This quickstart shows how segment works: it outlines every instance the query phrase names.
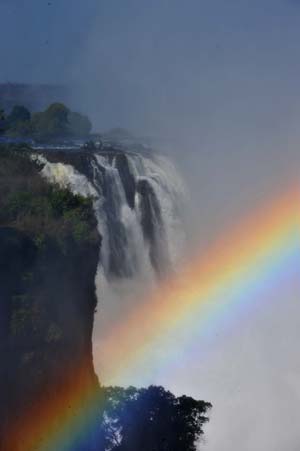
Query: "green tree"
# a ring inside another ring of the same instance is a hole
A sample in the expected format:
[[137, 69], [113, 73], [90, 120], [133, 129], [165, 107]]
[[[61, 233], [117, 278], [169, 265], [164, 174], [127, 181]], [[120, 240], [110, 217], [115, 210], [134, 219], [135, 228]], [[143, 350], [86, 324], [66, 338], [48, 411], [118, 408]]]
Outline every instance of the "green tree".
[[32, 135], [32, 126], [31, 121], [20, 121], [13, 125], [9, 125], [6, 130], [6, 135], [10, 136], [11, 137], [17, 137], [15, 138], [22, 137], [27, 137]]
[[15, 106], [6, 120], [4, 122], [4, 112], [0, 112], [0, 131], [6, 132], [7, 135], [15, 137], [30, 136], [42, 141], [72, 137], [87, 137], [90, 133], [92, 125], [88, 117], [76, 112], [71, 112], [63, 103], [52, 103], [45, 111], [32, 114], [24, 107], [19, 105]]
[[15, 105], [10, 114], [8, 115], [7, 120], [6, 135], [13, 137], [23, 137], [31, 135], [32, 131], [31, 119], [31, 115], [28, 109], [23, 106]]
[[29, 110], [23, 106], [17, 105], [15, 106], [14, 106], [11, 112], [8, 116], [7, 119], [10, 127], [15, 125], [21, 122], [29, 122], [31, 119], [31, 114]]
[[199, 440], [203, 433], [203, 426], [208, 420], [205, 413], [211, 408], [211, 404], [185, 396], [176, 397], [170, 392], [161, 387], [150, 386], [149, 388], [137, 389], [132, 387], [127, 389], [112, 387], [104, 389], [104, 417], [103, 426], [103, 448], [115, 451], [196, 451]]
[[65, 137], [69, 135], [69, 124], [68, 117], [70, 112], [68, 108], [63, 104], [59, 103], [53, 103], [43, 112], [33, 114], [32, 123], [34, 136], [40, 139], [49, 139]]
[[6, 128], [5, 114], [4, 110], [0, 108], [0, 135], [4, 133]]

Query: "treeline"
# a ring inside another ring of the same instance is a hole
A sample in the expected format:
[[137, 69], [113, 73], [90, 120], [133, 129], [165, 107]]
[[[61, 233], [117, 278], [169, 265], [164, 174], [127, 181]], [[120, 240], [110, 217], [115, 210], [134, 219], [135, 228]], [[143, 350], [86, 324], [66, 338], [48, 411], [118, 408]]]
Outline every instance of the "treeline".
[[4, 110], [0, 108], [0, 135], [15, 138], [29, 138], [40, 141], [73, 138], [85, 138], [90, 134], [92, 126], [91, 122], [88, 117], [77, 112], [72, 111], [62, 103], [52, 103], [45, 111], [32, 113], [25, 107], [21, 105], [15, 105], [7, 115]]
[[197, 400], [187, 396], [176, 396], [162, 387], [152, 386], [139, 389], [132, 387], [125, 389], [121, 387], [103, 387], [101, 391], [102, 395], [103, 415], [100, 424], [100, 443], [99, 450], [122, 451], [196, 451], [199, 447], [199, 441], [203, 434], [203, 426], [208, 420], [207, 414], [212, 405], [206, 402]]

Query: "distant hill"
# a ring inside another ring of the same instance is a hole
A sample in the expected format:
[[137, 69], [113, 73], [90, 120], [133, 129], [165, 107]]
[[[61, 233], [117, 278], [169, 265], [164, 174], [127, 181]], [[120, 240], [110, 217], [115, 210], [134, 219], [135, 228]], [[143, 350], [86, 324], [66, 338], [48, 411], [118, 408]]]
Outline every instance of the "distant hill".
[[63, 102], [68, 103], [69, 95], [69, 91], [67, 87], [63, 85], [37, 84], [0, 83], [0, 109], [3, 108], [6, 112], [11, 110], [14, 105], [23, 105], [31, 111], [37, 111], [45, 109], [50, 104], [56, 102]]

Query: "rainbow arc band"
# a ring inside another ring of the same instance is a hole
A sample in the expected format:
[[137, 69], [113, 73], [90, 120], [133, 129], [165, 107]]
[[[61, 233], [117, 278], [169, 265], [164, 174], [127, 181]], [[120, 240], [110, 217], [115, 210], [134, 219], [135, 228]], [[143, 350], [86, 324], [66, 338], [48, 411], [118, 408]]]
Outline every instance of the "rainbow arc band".
[[[174, 343], [172, 339], [181, 330], [186, 330], [185, 346], [194, 340], [196, 335], [207, 328], [211, 328], [224, 315], [234, 315], [235, 309], [252, 302], [251, 294], [262, 286], [271, 286], [279, 276], [291, 266], [298, 263], [300, 272], [300, 191], [295, 184], [281, 196], [263, 205], [245, 218], [231, 230], [224, 232], [220, 239], [204, 254], [196, 255], [188, 261], [181, 271], [163, 282], [158, 289], [140, 304], [141, 306], [114, 328], [111, 334], [103, 344], [104, 353], [103, 358], [107, 364], [106, 373], [107, 383], [113, 385], [124, 377], [128, 378], [147, 358], [157, 348]], [[38, 402], [38, 409], [26, 413], [26, 418], [22, 419], [22, 451], [51, 451], [57, 450], [72, 451], [80, 451], [88, 437], [95, 433], [99, 425], [96, 419], [101, 407], [97, 384], [82, 377], [80, 383], [70, 384], [67, 392], [55, 397], [53, 401], [46, 399]], [[18, 425], [12, 424], [9, 434], [10, 451], [21, 451], [18, 447]], [[151, 365], [172, 365], [173, 354], [170, 349], [169, 357], [158, 353], [158, 360], [151, 361]], [[84, 366], [84, 361], [78, 369], [79, 374]]]

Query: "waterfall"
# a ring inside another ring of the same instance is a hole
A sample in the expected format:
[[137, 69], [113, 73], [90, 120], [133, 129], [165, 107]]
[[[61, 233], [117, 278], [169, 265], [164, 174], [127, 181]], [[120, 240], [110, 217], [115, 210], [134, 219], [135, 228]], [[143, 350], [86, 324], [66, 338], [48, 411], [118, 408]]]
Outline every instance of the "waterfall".
[[56, 161], [52, 163], [46, 154], [33, 157], [42, 165], [42, 175], [52, 182], [68, 188], [75, 194], [93, 197], [93, 204], [98, 223], [98, 228], [102, 241], [96, 282], [99, 312], [95, 316], [93, 344], [96, 370], [102, 379], [105, 363], [101, 361], [101, 345], [114, 322], [122, 319], [122, 315], [132, 309], [141, 292], [156, 283], [155, 281], [174, 270], [182, 254], [185, 240], [182, 218], [186, 196], [184, 185], [174, 166], [168, 159], [154, 153], [145, 155], [131, 152], [109, 151], [83, 155], [84, 164], [78, 164], [78, 160], [70, 155], [66, 162]]

